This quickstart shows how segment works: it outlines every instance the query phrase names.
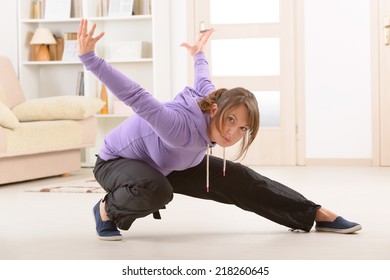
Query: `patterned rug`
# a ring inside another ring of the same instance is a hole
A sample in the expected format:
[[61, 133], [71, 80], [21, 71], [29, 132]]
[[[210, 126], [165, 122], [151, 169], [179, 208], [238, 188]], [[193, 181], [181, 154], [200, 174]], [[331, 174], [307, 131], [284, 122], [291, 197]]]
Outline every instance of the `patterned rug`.
[[87, 178], [87, 179], [75, 181], [70, 181], [62, 183], [57, 183], [49, 185], [38, 187], [33, 187], [26, 190], [28, 192], [45, 192], [68, 193], [105, 193], [104, 189], [98, 184], [94, 178]]

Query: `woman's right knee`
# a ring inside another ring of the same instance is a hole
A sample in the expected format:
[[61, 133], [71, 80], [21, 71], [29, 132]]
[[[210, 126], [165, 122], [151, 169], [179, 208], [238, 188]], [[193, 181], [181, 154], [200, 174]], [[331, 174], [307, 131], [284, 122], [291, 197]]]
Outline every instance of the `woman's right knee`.
[[168, 181], [164, 182], [154, 182], [155, 186], [152, 188], [153, 190], [151, 193], [152, 198], [151, 200], [161, 207], [162, 207], [169, 203], [173, 198], [173, 189], [171, 185]]
[[173, 189], [169, 181], [163, 174], [146, 163], [142, 161], [127, 159], [119, 159], [108, 161], [101, 160], [98, 156], [94, 171], [97, 180], [107, 192], [111, 193], [111, 197], [120, 205], [126, 208], [128, 204], [144, 209], [162, 207], [171, 201], [173, 197]]
[[115, 209], [124, 213], [135, 215], [138, 217], [145, 216], [157, 210], [165, 207], [173, 198], [173, 191], [170, 184], [163, 184], [153, 181], [148, 180], [143, 182], [142, 184], [135, 184], [125, 185], [108, 194], [106, 198], [107, 203], [110, 207], [110, 211]]

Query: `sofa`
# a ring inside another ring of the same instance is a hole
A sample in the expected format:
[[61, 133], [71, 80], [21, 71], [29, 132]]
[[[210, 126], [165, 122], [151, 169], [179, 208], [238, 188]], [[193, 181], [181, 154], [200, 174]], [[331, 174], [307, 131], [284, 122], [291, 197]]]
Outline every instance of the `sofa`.
[[104, 106], [104, 102], [98, 98], [92, 98], [81, 96], [62, 96], [39, 98], [27, 100], [20, 85], [15, 71], [9, 59], [0, 55], [0, 185], [46, 177], [66, 174], [79, 170], [81, 166], [81, 153], [83, 148], [94, 146], [97, 133], [97, 121], [94, 115]]

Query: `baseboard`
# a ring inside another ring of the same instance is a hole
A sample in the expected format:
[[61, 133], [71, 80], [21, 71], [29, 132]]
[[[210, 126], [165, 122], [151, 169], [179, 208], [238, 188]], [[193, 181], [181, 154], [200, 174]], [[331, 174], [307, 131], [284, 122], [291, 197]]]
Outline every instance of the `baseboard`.
[[306, 167], [307, 166], [344, 166], [363, 167], [371, 167], [372, 165], [372, 159], [366, 158], [307, 158], [305, 162]]

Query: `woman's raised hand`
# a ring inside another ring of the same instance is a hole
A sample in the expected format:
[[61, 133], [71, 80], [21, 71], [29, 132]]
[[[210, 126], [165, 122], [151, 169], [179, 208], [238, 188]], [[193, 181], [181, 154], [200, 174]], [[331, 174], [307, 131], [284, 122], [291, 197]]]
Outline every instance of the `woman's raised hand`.
[[104, 32], [102, 32], [95, 37], [93, 37], [96, 28], [96, 24], [93, 24], [89, 31], [88, 28], [88, 21], [84, 19], [82, 19], [80, 23], [77, 37], [78, 43], [78, 54], [81, 55], [93, 51], [95, 48], [96, 43], [104, 36]]
[[182, 43], [181, 46], [185, 47], [193, 57], [196, 53], [203, 51], [203, 48], [214, 31], [214, 30], [212, 27], [211, 29], [201, 34], [201, 35], [195, 45], [191, 45], [187, 43]]

